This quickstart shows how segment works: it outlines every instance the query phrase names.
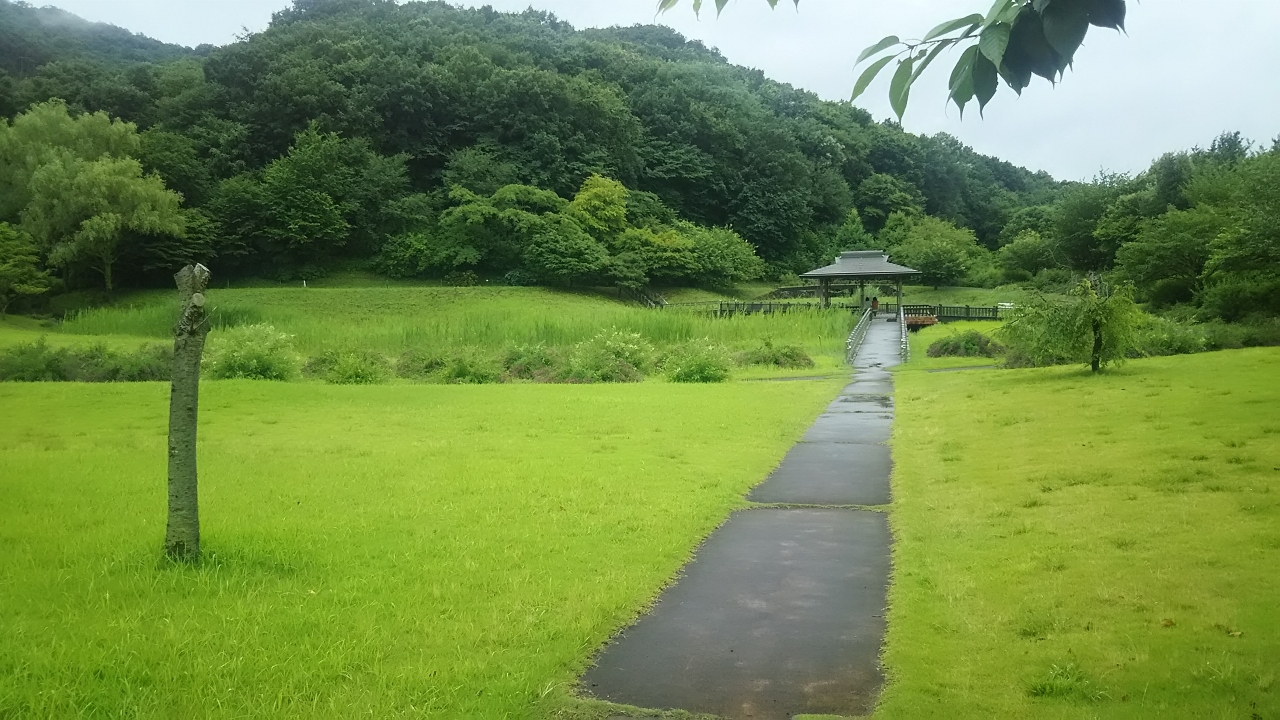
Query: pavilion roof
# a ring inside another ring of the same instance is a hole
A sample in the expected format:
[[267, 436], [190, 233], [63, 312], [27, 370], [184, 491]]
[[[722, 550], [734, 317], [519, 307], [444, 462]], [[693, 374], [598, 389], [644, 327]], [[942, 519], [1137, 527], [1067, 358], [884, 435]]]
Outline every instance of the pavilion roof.
[[800, 277], [813, 279], [836, 278], [874, 278], [897, 277], [920, 274], [918, 270], [889, 262], [888, 255], [882, 250], [869, 250], [867, 251], [847, 251], [840, 254], [833, 264], [804, 273]]

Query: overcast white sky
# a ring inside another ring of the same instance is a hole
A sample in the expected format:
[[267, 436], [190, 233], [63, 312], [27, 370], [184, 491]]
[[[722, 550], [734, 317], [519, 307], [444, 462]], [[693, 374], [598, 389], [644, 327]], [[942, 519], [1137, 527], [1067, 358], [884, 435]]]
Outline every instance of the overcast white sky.
[[[1004, 87], [982, 120], [975, 111], [963, 119], [943, 102], [950, 65], [941, 60], [917, 85], [903, 124], [915, 133], [949, 132], [981, 152], [1067, 179], [1085, 179], [1101, 170], [1140, 171], [1163, 152], [1209, 144], [1220, 131], [1236, 130], [1265, 145], [1280, 132], [1280, 54], [1274, 40], [1280, 28], [1280, 3], [1275, 0], [1147, 0], [1129, 3], [1128, 36], [1093, 28], [1065, 81], [1056, 88], [1037, 78], [1020, 99]], [[852, 63], [861, 49], [886, 35], [920, 36], [940, 21], [987, 9], [991, 0], [803, 0], [798, 11], [784, 0], [771, 12], [763, 0], [734, 0], [718, 20], [713, 9], [696, 19], [685, 0], [682, 7], [660, 16], [657, 20], [720, 50], [731, 62], [761, 69], [769, 76], [834, 100], [848, 98], [855, 77]], [[289, 5], [289, 0], [55, 0], [50, 3], [91, 20], [107, 22], [169, 42], [188, 45], [232, 43], [239, 34], [264, 30], [273, 12]], [[657, 0], [469, 0], [457, 4], [517, 11], [532, 6], [549, 11], [579, 27], [654, 23]], [[858, 101], [879, 117], [888, 117], [887, 74]]]

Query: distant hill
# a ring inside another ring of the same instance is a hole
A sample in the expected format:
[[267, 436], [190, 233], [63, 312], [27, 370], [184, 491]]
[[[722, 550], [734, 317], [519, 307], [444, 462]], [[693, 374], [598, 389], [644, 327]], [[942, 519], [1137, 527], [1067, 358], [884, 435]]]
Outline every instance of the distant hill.
[[161, 62], [191, 55], [194, 51], [186, 47], [168, 44], [109, 24], [90, 22], [63, 10], [52, 7], [35, 7], [27, 3], [0, 0], [0, 69], [16, 76], [24, 76], [33, 73], [41, 66], [57, 60], [83, 60], [111, 63]]

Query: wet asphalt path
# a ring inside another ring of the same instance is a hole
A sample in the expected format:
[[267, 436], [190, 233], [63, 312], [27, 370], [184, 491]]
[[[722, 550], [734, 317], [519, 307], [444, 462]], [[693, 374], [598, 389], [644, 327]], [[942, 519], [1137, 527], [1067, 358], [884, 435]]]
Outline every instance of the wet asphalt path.
[[735, 720], [788, 720], [798, 714], [860, 715], [870, 711], [883, 678], [877, 660], [883, 636], [890, 539], [886, 514], [857, 507], [884, 505], [890, 501], [888, 440], [893, 420], [892, 379], [886, 369], [898, 363], [899, 325], [882, 319], [872, 324], [855, 361], [855, 377], [765, 482], [751, 492], [747, 499], [772, 506], [738, 511], [702, 545], [677, 582], [662, 595], [651, 611], [609, 644], [583, 679], [582, 690], [595, 697], [632, 706], [710, 713]]

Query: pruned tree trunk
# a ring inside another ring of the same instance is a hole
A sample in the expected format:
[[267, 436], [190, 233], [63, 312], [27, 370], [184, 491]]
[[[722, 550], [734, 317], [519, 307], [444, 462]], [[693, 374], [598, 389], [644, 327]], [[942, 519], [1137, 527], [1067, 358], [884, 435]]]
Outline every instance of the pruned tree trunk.
[[204, 293], [208, 285], [210, 271], [201, 264], [185, 267], [174, 276], [183, 302], [181, 314], [176, 326], [172, 375], [168, 445], [168, 516], [164, 551], [169, 558], [180, 561], [196, 561], [200, 554], [200, 537], [196, 462], [199, 379], [203, 349], [209, 328], [206, 314]]
[[1096, 373], [1100, 371], [1101, 359], [1103, 347], [1103, 325], [1100, 319], [1094, 319], [1092, 323], [1093, 341], [1093, 345], [1091, 357], [1091, 366], [1092, 372]]

